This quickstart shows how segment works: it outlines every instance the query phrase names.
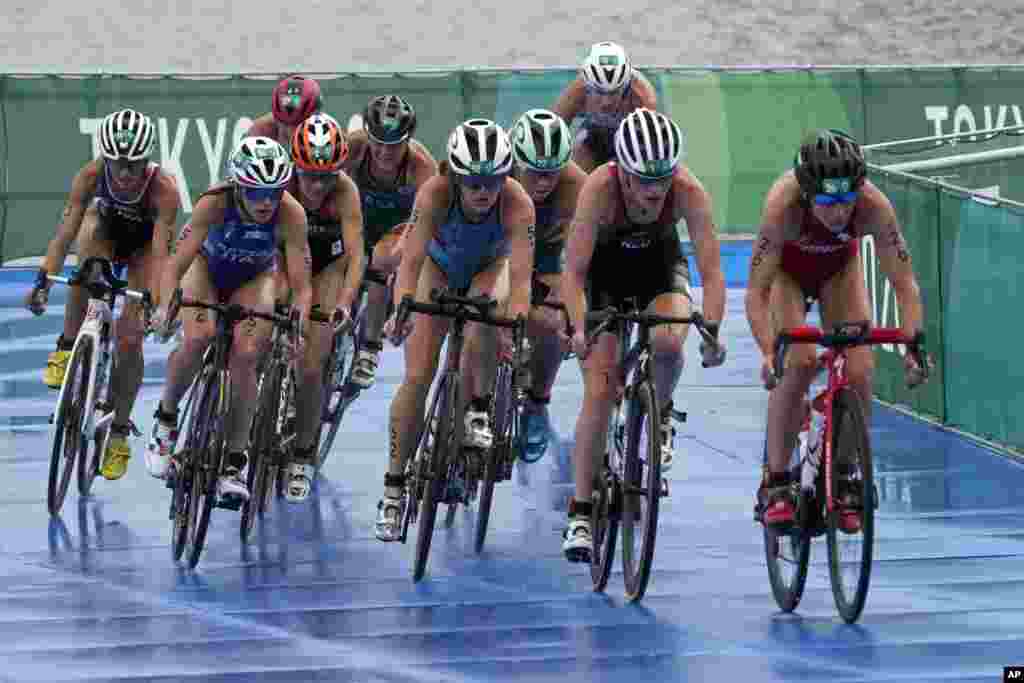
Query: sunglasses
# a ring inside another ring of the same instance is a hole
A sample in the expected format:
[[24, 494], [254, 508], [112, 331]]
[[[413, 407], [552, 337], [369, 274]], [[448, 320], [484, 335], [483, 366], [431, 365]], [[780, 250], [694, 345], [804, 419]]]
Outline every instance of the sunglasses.
[[136, 160], [115, 160], [110, 162], [112, 169], [116, 175], [123, 172], [127, 172], [134, 176], [141, 175], [149, 163], [149, 159], [140, 159]]
[[653, 187], [651, 186], [667, 188], [670, 185], [674, 176], [672, 175], [656, 178], [652, 178], [635, 174], [630, 174], [635, 181], [640, 185], [646, 187]]
[[482, 191], [486, 191], [490, 192], [499, 189], [504, 183], [506, 176], [504, 175], [484, 176], [478, 175], [468, 175], [464, 176], [460, 176], [460, 185], [467, 190], [478, 192]]
[[241, 189], [246, 200], [252, 203], [259, 203], [268, 200], [275, 202], [279, 202], [283, 196], [284, 188], [255, 188], [245, 187]]
[[853, 191], [836, 194], [819, 194], [815, 195], [814, 200], [815, 204], [819, 206], [831, 206], [836, 204], [847, 205], [857, 200], [858, 193]]
[[296, 169], [296, 175], [301, 178], [304, 178], [314, 183], [325, 184], [329, 184], [338, 178], [338, 174], [334, 172], [324, 172], [308, 171]]
[[380, 147], [393, 147], [401, 144], [405, 142], [409, 139], [409, 134], [406, 133], [395, 139], [391, 140], [383, 140], [371, 134], [368, 128], [367, 130], [367, 138], [372, 145]]
[[602, 90], [590, 84], [585, 84], [585, 92], [590, 95], [609, 97], [619, 96], [623, 93], [623, 88], [610, 91]]

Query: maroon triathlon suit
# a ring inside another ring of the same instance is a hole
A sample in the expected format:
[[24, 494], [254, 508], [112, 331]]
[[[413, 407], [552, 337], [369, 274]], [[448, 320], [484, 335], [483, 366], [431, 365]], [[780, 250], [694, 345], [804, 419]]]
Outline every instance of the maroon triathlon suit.
[[784, 241], [780, 268], [798, 283], [806, 297], [818, 299], [823, 284], [842, 271], [859, 252], [860, 231], [856, 221], [857, 212], [855, 208], [846, 227], [838, 233], [832, 231], [813, 215], [810, 209], [804, 210], [798, 239]]

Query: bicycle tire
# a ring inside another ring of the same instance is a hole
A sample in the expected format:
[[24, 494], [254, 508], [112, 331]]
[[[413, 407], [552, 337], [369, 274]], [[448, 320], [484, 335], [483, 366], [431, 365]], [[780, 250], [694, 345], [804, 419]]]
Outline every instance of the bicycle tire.
[[[354, 391], [350, 379], [355, 356], [358, 351], [358, 333], [355, 326], [342, 336], [348, 338], [348, 344], [341, 340], [335, 340], [327, 363], [324, 368], [323, 383], [323, 397], [321, 413], [322, 417], [317, 436], [317, 469], [321, 468], [329, 455], [347, 408], [357, 394], [348, 394]], [[337, 401], [332, 412], [331, 407], [336, 392]]]
[[[626, 597], [631, 602], [639, 601], [646, 591], [650, 578], [656, 542], [661, 492], [661, 444], [660, 431], [661, 417], [651, 384], [645, 380], [636, 386], [629, 404], [627, 426], [621, 520], [622, 558]], [[640, 516], [637, 512], [641, 501], [646, 504], [646, 514], [642, 516], [645, 523], [642, 532], [637, 534], [636, 526]], [[645, 457], [646, 469], [639, 453], [641, 431], [644, 425], [647, 439]], [[636, 537], [640, 542], [639, 551], [634, 555]]]
[[192, 486], [192, 509], [190, 520], [193, 526], [190, 535], [191, 540], [188, 556], [188, 567], [193, 570], [197, 565], [204, 549], [210, 521], [217, 496], [216, 487], [222, 459], [228, 397], [230, 393], [230, 377], [227, 370], [212, 371], [204, 402], [206, 410], [199, 414], [203, 418], [194, 461], [198, 466], [193, 469]]
[[[811, 541], [811, 534], [802, 523], [789, 529], [779, 529], [762, 522], [766, 565], [773, 596], [779, 608], [786, 613], [793, 612], [799, 604], [804, 593], [808, 572]], [[794, 572], [787, 582], [780, 564], [780, 554], [784, 543], [788, 543]], [[815, 500], [807, 499], [801, 494], [797, 520], [807, 520], [810, 506], [816, 504]], [[767, 442], [765, 442], [763, 462], [767, 463]]]
[[[424, 575], [429, 554], [438, 505], [443, 497], [447, 487], [448, 456], [457, 436], [457, 420], [453, 420], [453, 414], [458, 404], [458, 381], [451, 381], [447, 373], [438, 388], [442, 393], [434, 413], [427, 416], [425, 429], [430, 429], [432, 423], [436, 424], [436, 431], [433, 435], [433, 447], [426, 470], [429, 479], [425, 485], [417, 521], [417, 539], [413, 572], [413, 581], [420, 581]], [[432, 419], [436, 413], [437, 420]]]
[[243, 544], [248, 542], [257, 517], [262, 517], [266, 510], [268, 501], [267, 488], [269, 463], [274, 442], [276, 411], [273, 407], [278, 403], [276, 397], [280, 394], [281, 372], [279, 364], [273, 363], [269, 373], [264, 374], [259, 386], [257, 410], [252, 424], [250, 458], [247, 475], [247, 487], [250, 492], [250, 499], [242, 503], [240, 519], [240, 539]]
[[86, 497], [91, 494], [91, 490], [100, 469], [103, 455], [106, 451], [110, 436], [110, 424], [96, 432], [92, 448], [87, 448], [84, 454], [77, 459], [77, 486], [80, 497]]
[[[55, 418], [55, 428], [49, 470], [47, 493], [47, 505], [51, 515], [58, 515], [65, 499], [70, 480], [76, 461], [88, 447], [87, 439], [80, 433], [89, 386], [88, 378], [91, 369], [93, 352], [91, 338], [83, 337], [79, 341], [66, 370], [59, 404]], [[77, 377], [81, 368], [81, 378]]]
[[[828, 465], [834, 465], [839, 453], [852, 448], [858, 452], [861, 477], [861, 521], [860, 532], [864, 533], [860, 546], [859, 571], [856, 587], [852, 595], [848, 595], [843, 587], [839, 537], [849, 535], [840, 528], [840, 511], [837, 504], [828, 515], [826, 534], [829, 560], [829, 570], [833, 595], [837, 609], [846, 623], [855, 623], [863, 611], [870, 583], [871, 567], [873, 557], [875, 494], [870, 443], [860, 397], [852, 388], [846, 387], [837, 392], [832, 402], [832, 423], [833, 427], [832, 462]], [[838, 477], [833, 475], [831, 479], [832, 485], [832, 499], [838, 500]]]
[[[80, 497], [86, 497], [90, 495], [93, 484], [100, 471], [102, 460], [108, 446], [110, 435], [110, 429], [112, 422], [108, 422], [106, 427], [97, 430], [93, 442], [94, 448], [86, 450], [83, 457], [78, 458], [77, 475], [77, 484]], [[103, 384], [105, 396], [97, 396], [94, 402], [93, 410], [97, 410], [100, 405], [110, 410], [114, 410], [113, 403], [110, 399], [110, 389], [116, 366], [116, 355], [112, 355], [109, 361], [107, 375]]]
[[618, 480], [605, 463], [601, 465], [599, 472], [595, 475], [592, 496], [591, 529], [592, 539], [592, 553], [590, 567], [592, 583], [594, 592], [603, 592], [607, 585], [614, 563], [616, 547], [618, 537], [621, 506], [621, 491]]
[[484, 546], [493, 502], [493, 494], [498, 475], [498, 467], [510, 456], [514, 403], [511, 396], [512, 386], [512, 370], [509, 362], [503, 360], [497, 368], [492, 412], [495, 424], [493, 447], [485, 453], [480, 484], [481, 486], [476, 519], [474, 548], [475, 554], [480, 554]]
[[172, 557], [175, 562], [179, 562], [190, 540], [192, 506], [192, 482], [195, 466], [193, 455], [196, 451], [196, 442], [199, 434], [194, 425], [200, 424], [203, 415], [209, 369], [206, 356], [204, 355], [203, 365], [193, 382], [188, 394], [185, 411], [186, 420], [181, 426], [188, 425], [183, 449], [178, 453], [171, 511], [172, 525]]

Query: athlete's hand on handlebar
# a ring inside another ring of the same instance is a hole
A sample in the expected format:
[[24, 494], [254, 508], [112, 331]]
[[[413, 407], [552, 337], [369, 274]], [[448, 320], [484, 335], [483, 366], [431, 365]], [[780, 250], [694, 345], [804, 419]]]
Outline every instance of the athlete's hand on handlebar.
[[396, 311], [388, 320], [385, 324], [383, 334], [393, 346], [400, 346], [411, 332], [413, 327], [411, 316], [405, 315], [403, 321], [399, 322], [398, 317], [399, 311]]

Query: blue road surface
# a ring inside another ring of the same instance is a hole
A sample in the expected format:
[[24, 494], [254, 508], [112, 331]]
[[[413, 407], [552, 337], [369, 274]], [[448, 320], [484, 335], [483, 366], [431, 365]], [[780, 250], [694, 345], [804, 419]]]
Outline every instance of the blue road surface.
[[[758, 483], [767, 394], [758, 386], [759, 356], [748, 333], [740, 289], [731, 289], [724, 333], [730, 356], [724, 368], [700, 369], [696, 334], [687, 343], [688, 363], [674, 400], [690, 417], [678, 432], [670, 498], [663, 502], [651, 588], [639, 606], [625, 603], [619, 562], [605, 595], [592, 593], [588, 567], [566, 563], [560, 550], [564, 513], [555, 509], [565, 491], [565, 461], [583, 391], [576, 363], [563, 365], [550, 409], [559, 440], [544, 459], [498, 487], [485, 553], [472, 553], [472, 515], [459, 515], [450, 531], [437, 526], [426, 578], [416, 585], [410, 578], [414, 546], [376, 542], [372, 527], [385, 469], [387, 408], [404, 371], [401, 350], [385, 348], [377, 384], [352, 406], [312, 499], [303, 505], [278, 504], [246, 548], [238, 543], [238, 514], [216, 509], [204, 557], [194, 573], [170, 561], [167, 489], [144, 471], [145, 438], [133, 441], [134, 455], [124, 480], [96, 482], [93, 498], [79, 500], [73, 486], [59, 518], [50, 519], [45, 503], [51, 427], [46, 422], [57, 394], [41, 384], [41, 371], [61, 325], [63, 297], [55, 293], [48, 315], [36, 319], [18, 306], [29, 281], [5, 280], [0, 289], [0, 681], [306, 682], [622, 681], [1001, 681], [1003, 666], [1024, 663], [1024, 474], [1019, 463], [976, 443], [876, 404], [871, 428], [880, 498], [872, 587], [860, 623], [846, 626], [836, 613], [829, 585], [824, 538], [815, 540], [807, 591], [796, 615], [781, 615], [772, 599], [764, 562], [761, 528], [752, 521], [753, 494]], [[148, 438], [170, 347], [147, 343], [145, 383], [133, 417]]]

